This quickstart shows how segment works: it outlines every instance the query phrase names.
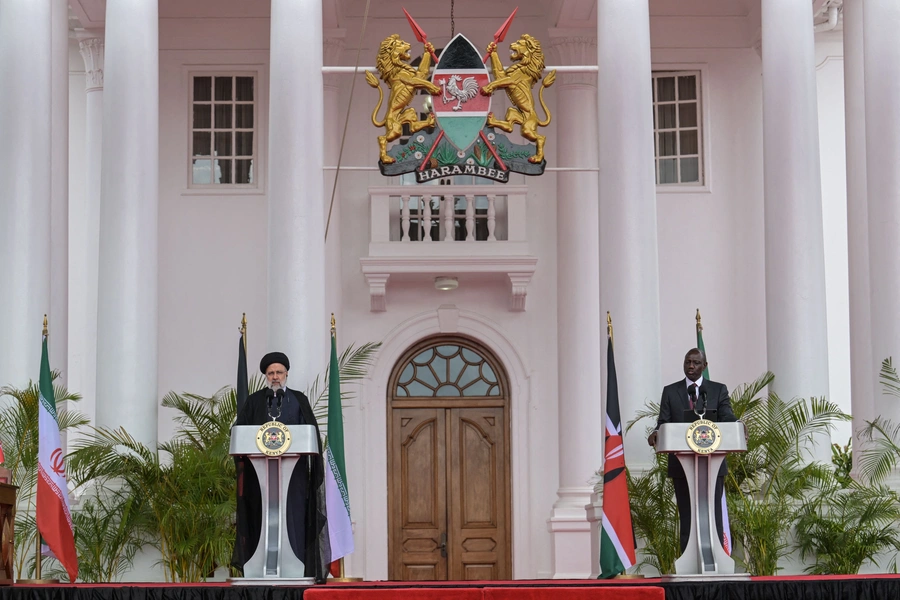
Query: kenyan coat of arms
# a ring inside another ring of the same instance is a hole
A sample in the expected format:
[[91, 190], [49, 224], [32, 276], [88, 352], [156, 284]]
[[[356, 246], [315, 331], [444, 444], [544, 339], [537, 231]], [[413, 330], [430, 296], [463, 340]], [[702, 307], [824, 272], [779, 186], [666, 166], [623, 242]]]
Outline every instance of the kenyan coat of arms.
[[[495, 34], [484, 57], [463, 34], [457, 34], [442, 50], [439, 58], [423, 30], [404, 9], [417, 40], [425, 45], [419, 67], [409, 65], [411, 45], [394, 33], [381, 43], [376, 61], [377, 76], [371, 72], [366, 73], [367, 84], [379, 90], [379, 100], [372, 114], [372, 124], [385, 130], [378, 138], [380, 172], [384, 175], [391, 176], [414, 172], [418, 183], [456, 175], [469, 175], [507, 183], [510, 172], [534, 175], [542, 175], [547, 164], [544, 155], [545, 137], [538, 130], [550, 124], [551, 114], [543, 99], [543, 90], [554, 83], [556, 71], [543, 75], [545, 65], [541, 42], [526, 33], [508, 47], [513, 64], [505, 68], [496, 52], [498, 43], [503, 41], [515, 15], [515, 10]], [[511, 105], [502, 119], [496, 118], [491, 109], [493, 93], [505, 91]], [[431, 96], [430, 112], [423, 119], [411, 104], [421, 94], [420, 90]], [[517, 127], [523, 143], [509, 139]], [[379, 79], [388, 86], [387, 102]], [[533, 87], [540, 82], [536, 103]], [[384, 117], [379, 121], [378, 115], [386, 103]]]

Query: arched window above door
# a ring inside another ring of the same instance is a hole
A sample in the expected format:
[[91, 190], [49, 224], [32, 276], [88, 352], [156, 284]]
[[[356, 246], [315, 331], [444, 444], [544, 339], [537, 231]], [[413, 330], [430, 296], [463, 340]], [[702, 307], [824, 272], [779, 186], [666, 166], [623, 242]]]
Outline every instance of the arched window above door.
[[481, 397], [502, 395], [501, 384], [497, 371], [481, 353], [470, 347], [457, 343], [438, 342], [417, 352], [401, 369], [394, 392], [395, 397]]

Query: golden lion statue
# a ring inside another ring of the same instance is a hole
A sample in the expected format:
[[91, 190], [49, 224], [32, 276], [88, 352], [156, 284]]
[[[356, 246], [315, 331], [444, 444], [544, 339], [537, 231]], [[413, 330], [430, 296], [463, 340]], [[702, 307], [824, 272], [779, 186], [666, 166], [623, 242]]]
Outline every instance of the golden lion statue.
[[518, 62], [504, 69], [496, 53], [497, 44], [493, 42], [486, 48], [490, 56], [495, 80], [482, 87], [482, 94], [491, 95], [497, 88], [505, 88], [508, 96], [513, 106], [508, 109], [504, 120], [497, 120], [492, 113], [488, 115], [486, 126], [498, 128], [508, 133], [513, 131], [514, 125], [519, 124], [521, 135], [536, 144], [536, 153], [527, 160], [533, 163], [541, 163], [544, 159], [544, 146], [546, 137], [538, 133], [538, 127], [546, 127], [551, 121], [551, 114], [543, 99], [543, 90], [555, 82], [556, 71], [551, 71], [543, 80], [539, 95], [540, 104], [546, 116], [546, 121], [539, 120], [535, 108], [532, 88], [541, 78], [545, 63], [540, 41], [525, 33], [520, 39], [510, 44], [511, 59]]
[[372, 114], [372, 122], [375, 127], [385, 127], [385, 134], [378, 137], [380, 159], [383, 164], [395, 163], [395, 159], [388, 155], [386, 149], [387, 144], [399, 138], [403, 132], [403, 124], [408, 124], [412, 133], [435, 126], [435, 117], [432, 112], [425, 121], [419, 120], [417, 112], [414, 108], [408, 106], [415, 96], [417, 89], [423, 88], [433, 95], [441, 93], [441, 88], [427, 80], [433, 47], [429, 42], [424, 43], [425, 49], [418, 70], [408, 65], [410, 44], [402, 40], [398, 34], [392, 34], [381, 43], [376, 60], [376, 67], [382, 79], [391, 89], [384, 119], [380, 123], [377, 119], [384, 97], [378, 78], [370, 71], [366, 71], [366, 80], [369, 85], [379, 89], [379, 100]]

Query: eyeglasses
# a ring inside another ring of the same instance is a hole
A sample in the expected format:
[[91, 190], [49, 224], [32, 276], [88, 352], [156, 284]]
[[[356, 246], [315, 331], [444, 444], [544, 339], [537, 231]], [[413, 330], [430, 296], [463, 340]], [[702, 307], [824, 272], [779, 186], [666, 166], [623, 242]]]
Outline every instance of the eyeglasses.
[[286, 371], [282, 370], [277, 370], [279, 371], [271, 371], [266, 373], [266, 376], [269, 377], [278, 376], [282, 376], [286, 374]]

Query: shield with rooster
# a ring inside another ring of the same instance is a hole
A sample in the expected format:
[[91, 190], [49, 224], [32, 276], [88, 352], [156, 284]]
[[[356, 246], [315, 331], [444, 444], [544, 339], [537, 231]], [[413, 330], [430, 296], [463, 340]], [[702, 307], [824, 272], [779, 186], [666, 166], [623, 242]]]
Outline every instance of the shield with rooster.
[[464, 35], [458, 33], [443, 50], [439, 60], [433, 71], [432, 82], [441, 88], [442, 93], [432, 98], [433, 109], [439, 125], [445, 136], [457, 150], [465, 151], [475, 142], [484, 126], [490, 109], [490, 96], [481, 95], [481, 88], [489, 82], [489, 73], [477, 49]]

